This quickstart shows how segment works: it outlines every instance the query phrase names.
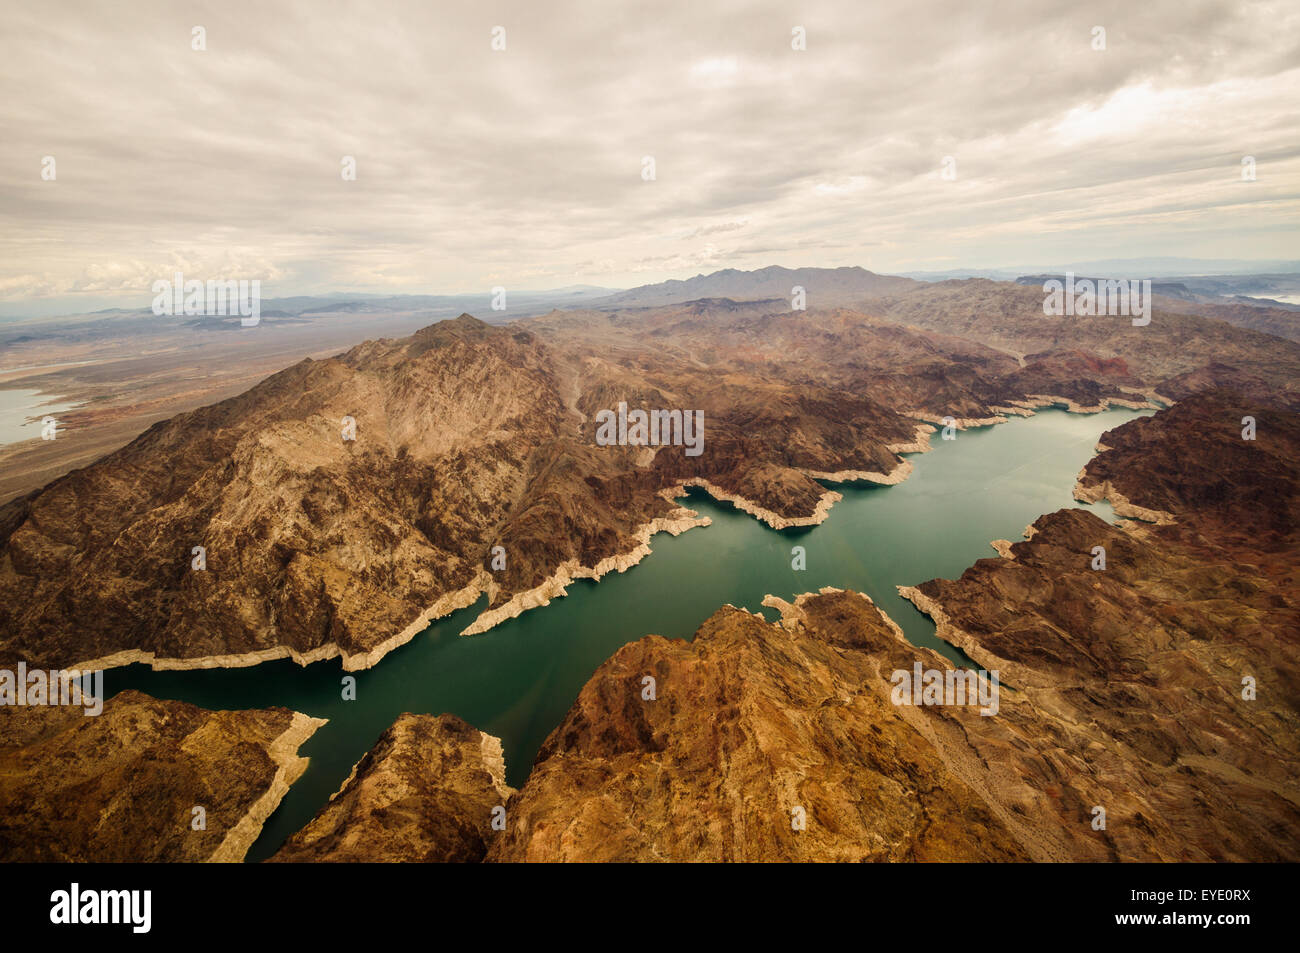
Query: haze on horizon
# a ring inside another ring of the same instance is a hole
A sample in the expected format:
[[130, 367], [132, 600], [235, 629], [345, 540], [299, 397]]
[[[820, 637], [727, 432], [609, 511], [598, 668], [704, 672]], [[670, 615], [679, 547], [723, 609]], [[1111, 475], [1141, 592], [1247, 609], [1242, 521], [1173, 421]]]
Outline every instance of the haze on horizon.
[[[1014, 3], [995, 10], [950, 0], [928, 0], [891, 11], [856, 2], [664, 4], [464, 3], [442, 9], [411, 1], [343, 11], [305, 2], [269, 7], [241, 0], [208, 5], [11, 4], [0, 30], [0, 75], [7, 107], [0, 124], [0, 306], [9, 314], [26, 302], [140, 302], [160, 277], [259, 278], [274, 295], [353, 291], [400, 294], [595, 285], [628, 287], [730, 267], [859, 265], [884, 274], [1122, 257], [1299, 258], [1300, 158], [1296, 143], [1300, 8], [1284, 3]], [[355, 157], [356, 181], [341, 177], [343, 156]], [[805, 28], [806, 50], [791, 49], [793, 28]], [[1242, 180], [1244, 156], [1254, 157], [1256, 181]], [[43, 157], [55, 157], [56, 179], [42, 179]], [[642, 179], [644, 156], [654, 156], [655, 180]], [[505, 27], [505, 50], [491, 48], [496, 26]], [[205, 50], [192, 49], [194, 26], [203, 26]], [[1095, 49], [1094, 26], [1105, 27], [1105, 50]], [[955, 159], [955, 179], [943, 178], [944, 157]]]

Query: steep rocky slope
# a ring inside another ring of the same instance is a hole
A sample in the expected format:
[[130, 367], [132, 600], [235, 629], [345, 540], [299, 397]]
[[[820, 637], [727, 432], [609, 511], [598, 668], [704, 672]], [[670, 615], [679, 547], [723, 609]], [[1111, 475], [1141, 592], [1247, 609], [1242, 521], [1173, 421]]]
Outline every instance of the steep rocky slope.
[[[88, 718], [79, 707], [0, 707], [0, 860], [14, 862], [241, 861], [288, 788], [308, 766], [295, 752], [323, 722], [283, 708], [242, 711], [209, 711], [181, 702], [157, 700], [136, 692], [124, 692], [104, 702], [103, 713]], [[203, 808], [202, 827], [198, 830], [196, 808]]]
[[[0, 510], [0, 650], [4, 656], [67, 665], [161, 659], [180, 665], [247, 664], [287, 653], [304, 662], [341, 653], [350, 667], [366, 666], [421, 629], [428, 619], [473, 602], [485, 588], [535, 586], [566, 560], [586, 564], [636, 547], [641, 525], [676, 511], [649, 480], [616, 480], [611, 456], [579, 438], [563, 407], [542, 347], [528, 333], [493, 329], [468, 317], [434, 326], [404, 340], [368, 342], [333, 360], [302, 362], [231, 400], [159, 424], [118, 452]], [[509, 567], [495, 579], [487, 573], [491, 546], [507, 546]], [[356, 420], [356, 440], [341, 436], [345, 416]], [[193, 568], [195, 546], [205, 547], [206, 569]]]
[[492, 814], [514, 792], [504, 784], [504, 762], [499, 740], [478, 731], [454, 716], [405, 715], [400, 717], [361, 760], [341, 789], [305, 828], [292, 836], [270, 860], [279, 862], [466, 862], [482, 860], [493, 835]]
[[[1226, 554], [1256, 562], [1289, 563], [1294, 555], [1300, 527], [1300, 502], [1296, 490], [1300, 444], [1300, 414], [1226, 389], [1194, 395], [1162, 413], [1135, 420], [1103, 434], [1099, 442], [1105, 449], [1091, 460], [1080, 477], [1077, 495], [1086, 500], [1115, 494], [1147, 510], [1171, 513], [1178, 525], [1160, 530], [1160, 535], [1190, 545], [1203, 542], [1206, 555]], [[1245, 440], [1246, 417], [1251, 419], [1255, 437]]]
[[[885, 657], [909, 655], [901, 638], [862, 595], [829, 590], [787, 609], [787, 629], [730, 606], [720, 610], [702, 626], [692, 643], [651, 636], [624, 647], [595, 672], [564, 721], [548, 738], [524, 787], [508, 806], [510, 825], [488, 854], [495, 861], [542, 860], [1015, 860], [1029, 856], [970, 786], [946, 768], [932, 744], [909, 723], [908, 713], [889, 702]], [[654, 700], [646, 699], [647, 677], [654, 679]]]

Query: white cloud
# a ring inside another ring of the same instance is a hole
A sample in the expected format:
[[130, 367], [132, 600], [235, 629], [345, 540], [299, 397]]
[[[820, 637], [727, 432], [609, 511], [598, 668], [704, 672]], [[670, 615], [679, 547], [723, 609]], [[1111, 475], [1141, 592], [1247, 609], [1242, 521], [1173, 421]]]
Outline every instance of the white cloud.
[[[788, 4], [718, 0], [704, 10], [633, 0], [595, 16], [589, 3], [506, 0], [491, 11], [405, 0], [376, 11], [237, 0], [195, 12], [158, 1], [111, 8], [88, 2], [12, 8], [0, 25], [0, 82], [7, 108], [0, 122], [0, 190], [7, 227], [0, 233], [0, 298], [140, 288], [176, 267], [276, 280], [267, 292], [480, 290], [506, 274], [519, 285], [648, 282], [706, 266], [861, 265], [889, 272], [940, 259], [977, 266], [1136, 254], [1295, 258], [1300, 162], [1294, 131], [1296, 5], [1093, 2], [1086, 9], [1030, 0], [996, 16], [961, 0], [921, 0], [902, 10], [842, 0], [799, 13], [809, 48], [791, 51]], [[1243, 188], [1238, 169], [1243, 154], [1257, 157], [1258, 180]], [[508, 51], [490, 51], [490, 26], [507, 25]], [[189, 49], [194, 18], [207, 28], [207, 51]], [[1090, 49], [1092, 24], [1107, 24], [1107, 51]], [[39, 178], [43, 155], [57, 156], [57, 181]], [[657, 180], [641, 181], [641, 155], [656, 156]], [[340, 178], [342, 156], [357, 158], [356, 182]], [[945, 155], [957, 159], [956, 182], [937, 175]]]
[[737, 58], [733, 57], [718, 57], [701, 60], [693, 64], [688, 72], [692, 83], [698, 86], [716, 88], [732, 85], [739, 78], [740, 68]]

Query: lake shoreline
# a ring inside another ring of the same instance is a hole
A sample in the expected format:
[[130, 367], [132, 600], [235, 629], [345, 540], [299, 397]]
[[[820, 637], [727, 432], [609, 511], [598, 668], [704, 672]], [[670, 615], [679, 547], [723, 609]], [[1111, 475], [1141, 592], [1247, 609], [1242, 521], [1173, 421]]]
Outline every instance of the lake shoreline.
[[[485, 609], [461, 632], [462, 636], [482, 635], [503, 623], [567, 595], [570, 583], [585, 579], [597, 582], [610, 572], [626, 572], [651, 554], [650, 540], [661, 531], [674, 536], [711, 523], [679, 502], [696, 487], [718, 502], [727, 503], [774, 530], [809, 528], [823, 524], [844, 495], [828, 486], [808, 517], [783, 517], [742, 496], [726, 491], [704, 478], [690, 478], [659, 492], [674, 508], [667, 516], [657, 517], [640, 526], [632, 536], [636, 543], [630, 550], [605, 557], [593, 567], [568, 560], [538, 586], [516, 594], [504, 604]], [[162, 657], [143, 649], [129, 649], [71, 666], [83, 670], [111, 669], [140, 663], [155, 671], [182, 671], [221, 668], [244, 668], [287, 658], [302, 667], [339, 657], [344, 672], [367, 671], [437, 621], [496, 593], [496, 585], [488, 571], [482, 569], [468, 585], [445, 594], [398, 632], [364, 652], [347, 653], [335, 642], [302, 652], [284, 645], [247, 653], [182, 658]], [[1007, 423], [1012, 419], [1036, 416], [1040, 410], [1058, 408], [1072, 414], [1092, 415], [1108, 411], [1112, 402], [1127, 409], [1161, 409], [1152, 399], [1166, 400], [1152, 391], [1142, 402], [1108, 398], [1096, 407], [1082, 407], [1064, 397], [1032, 394], [1031, 401], [1022, 401], [1011, 417], [957, 419], [954, 425], [960, 430], [985, 428]], [[835, 471], [803, 470], [807, 476], [824, 483], [846, 485], [865, 483], [884, 487], [901, 484], [914, 473], [914, 464], [902, 458], [889, 473], [853, 470]], [[1074, 498], [1086, 503], [1111, 501], [1117, 515], [1159, 523], [1169, 516], [1137, 508], [1108, 486], [1099, 490], [1076, 483]], [[887, 445], [886, 449], [898, 455], [932, 451], [931, 436], [944, 419], [911, 412], [903, 415], [922, 422], [915, 425], [914, 440]]]

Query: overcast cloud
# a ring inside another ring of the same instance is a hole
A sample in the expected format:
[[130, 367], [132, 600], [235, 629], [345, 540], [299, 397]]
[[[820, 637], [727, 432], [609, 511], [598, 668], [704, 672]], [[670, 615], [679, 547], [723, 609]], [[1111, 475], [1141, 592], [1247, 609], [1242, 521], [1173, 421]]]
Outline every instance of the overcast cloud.
[[[1156, 255], [1226, 258], [1299, 258], [1300, 4], [1166, 1], [1104, 3], [836, 2], [386, 2], [53, 3], [6, 3], [0, 34], [0, 301], [79, 294], [148, 300], [150, 283], [181, 268], [190, 277], [262, 277], [265, 295], [333, 291], [452, 292], [590, 284], [628, 286], [728, 267], [861, 265], [880, 272]], [[1242, 157], [1255, 157], [1257, 181], [1242, 181]], [[343, 156], [356, 157], [357, 181], [341, 178]], [[655, 157], [656, 181], [642, 181], [642, 156]], [[491, 50], [492, 27], [505, 27], [506, 51]], [[793, 27], [806, 28], [807, 51], [791, 49]], [[42, 157], [55, 157], [57, 179], [42, 180]], [[206, 51], [191, 49], [192, 27], [205, 28]], [[1093, 26], [1106, 28], [1106, 50], [1093, 50]], [[941, 177], [943, 157], [954, 157], [956, 180]]]

